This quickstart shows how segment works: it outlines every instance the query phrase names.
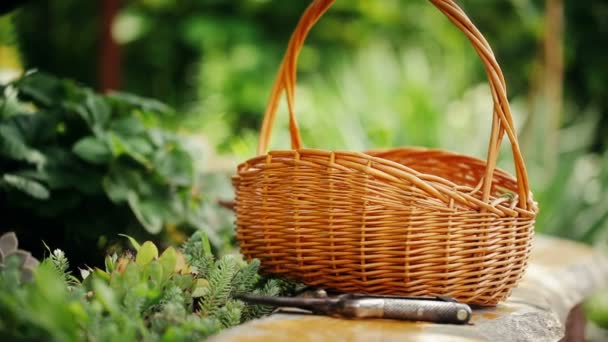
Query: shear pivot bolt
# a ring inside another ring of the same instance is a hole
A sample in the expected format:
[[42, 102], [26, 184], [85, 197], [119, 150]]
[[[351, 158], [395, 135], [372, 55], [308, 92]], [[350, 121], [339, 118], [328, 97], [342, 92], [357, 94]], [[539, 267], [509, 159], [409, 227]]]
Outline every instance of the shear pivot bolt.
[[457, 311], [457, 319], [461, 321], [465, 321], [468, 317], [468, 312], [466, 310], [462, 309], [461, 309]]

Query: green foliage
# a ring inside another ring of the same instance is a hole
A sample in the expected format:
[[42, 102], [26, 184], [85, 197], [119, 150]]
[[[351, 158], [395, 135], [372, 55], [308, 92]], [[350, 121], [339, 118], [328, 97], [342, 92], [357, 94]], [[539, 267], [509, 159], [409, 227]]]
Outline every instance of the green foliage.
[[141, 266], [145, 265], [149, 263], [154, 259], [158, 258], [158, 250], [156, 246], [150, 241], [146, 241], [140, 248], [137, 252], [136, 263]]
[[223, 327], [230, 327], [235, 326], [241, 323], [242, 319], [242, 313], [245, 306], [243, 302], [236, 300], [228, 300], [223, 307], [219, 308], [217, 315]]
[[245, 266], [241, 268], [239, 272], [235, 276], [232, 281], [233, 285], [233, 293], [246, 293], [251, 292], [259, 281], [259, 277], [257, 273], [259, 268], [260, 264], [259, 260], [254, 259]]
[[597, 245], [604, 249], [608, 244], [608, 152], [599, 155], [588, 151], [589, 145], [589, 140], [580, 137], [592, 137], [591, 132], [595, 125], [584, 124], [575, 126], [561, 131], [564, 140], [576, 140], [576, 143], [562, 145], [555, 173], [549, 179], [544, 166], [532, 164], [529, 169], [532, 177], [537, 180], [536, 185], [536, 198], [542, 205], [542, 209], [537, 220], [537, 229], [542, 232], [588, 243]]
[[208, 247], [208, 241], [202, 233], [198, 232], [191, 236], [182, 249], [186, 257], [187, 263], [192, 266], [191, 271], [197, 274], [198, 278], [196, 296], [201, 298], [200, 307], [202, 315], [210, 316], [217, 314], [221, 322], [226, 326], [226, 322], [242, 321], [260, 317], [269, 314], [274, 308], [257, 305], [246, 305], [242, 307], [240, 302], [235, 302], [231, 297], [241, 293], [253, 293], [271, 295], [289, 294], [294, 293], [295, 289], [291, 283], [273, 279], [262, 278], [258, 274], [260, 263], [256, 260], [246, 263], [236, 256], [228, 255], [216, 260]]
[[[281, 280], [275, 279], [271, 279], [260, 289], [253, 290], [253, 293], [257, 295], [274, 296], [278, 295], [281, 293], [284, 286]], [[252, 319], [270, 314], [275, 309], [272, 307], [260, 305], [249, 305], [246, 309], [244, 315], [246, 320]]]
[[[233, 298], [234, 294], [244, 291], [276, 295], [288, 293], [289, 288], [272, 279], [261, 279], [257, 272], [259, 262], [246, 263], [236, 256], [227, 255], [216, 260], [209, 250], [192, 254], [205, 241], [198, 232], [184, 244], [181, 252], [170, 247], [158, 256], [158, 248], [150, 241], [143, 243], [135, 255], [126, 254], [120, 257], [107, 256], [105, 270], [97, 268], [86, 271], [83, 281], [66, 285], [68, 261], [61, 251], [55, 250], [35, 271], [35, 277], [31, 283], [20, 283], [18, 263], [12, 262], [0, 271], [0, 337], [4, 340], [36, 341], [41, 339], [51, 341], [79, 341], [83, 340], [106, 341], [151, 341], [200, 340], [221, 330], [270, 312], [271, 309], [248, 305]], [[184, 260], [196, 262], [201, 267], [205, 264], [205, 270], [193, 267]]]
[[64, 275], [66, 283], [71, 280], [71, 272], [69, 269], [69, 262], [63, 251], [59, 249], [55, 249], [54, 251], [50, 252], [50, 248], [49, 250], [50, 255], [47, 260], [48, 260], [55, 270], [59, 273]]
[[[126, 94], [101, 95], [68, 80], [58, 79], [46, 74], [32, 73], [0, 89], [0, 212], [12, 214], [6, 223], [27, 239], [44, 240], [76, 254], [78, 263], [89, 248], [99, 242], [102, 248], [108, 247], [108, 237], [122, 231], [137, 236], [160, 233], [166, 226], [192, 228], [201, 227], [202, 198], [199, 193], [199, 171], [194, 162], [194, 155], [198, 153], [191, 141], [159, 128], [156, 117], [171, 112], [167, 107], [157, 102]], [[84, 246], [80, 251], [75, 250], [77, 245]]]
[[207, 315], [210, 313], [226, 304], [232, 291], [232, 281], [238, 270], [236, 262], [229, 256], [227, 256], [216, 261], [213, 268], [210, 270], [208, 279], [209, 289], [204, 296], [205, 299], [202, 303], [201, 307], [203, 314]]
[[39, 265], [39, 261], [35, 258], [31, 256], [30, 252], [19, 249], [19, 242], [15, 233], [13, 231], [0, 235], [0, 271], [4, 269], [5, 266], [14, 263], [17, 270], [20, 276], [21, 281], [30, 281], [32, 278], [34, 269]]
[[595, 294], [586, 300], [584, 306], [585, 312], [588, 318], [603, 327], [608, 327], [608, 291], [604, 290]]
[[37, 181], [16, 175], [7, 173], [2, 175], [2, 179], [0, 181], [0, 186], [2, 186], [6, 189], [14, 189], [19, 191], [30, 196], [35, 199], [44, 200], [48, 199], [50, 195], [49, 190]]
[[81, 298], [84, 294], [82, 290], [68, 291], [61, 276], [47, 261], [46, 262], [36, 269], [34, 282], [24, 284], [20, 283], [16, 267], [9, 267], [0, 273], [0, 337], [4, 340], [10, 340], [33, 341], [38, 340], [61, 341], [77, 341], [85, 339], [80, 326], [85, 324], [88, 318], [88, 314]]
[[[308, 2], [240, 0], [221, 2], [214, 0], [183, 0], [179, 1], [127, 1], [121, 9], [114, 25], [114, 35], [123, 53], [122, 70], [124, 89], [164, 100], [191, 114], [187, 117], [174, 115], [170, 121], [179, 125], [202, 129], [222, 150], [231, 152], [239, 142], [238, 136], [253, 134], [258, 128], [271, 84], [290, 33]], [[462, 34], [428, 2], [403, 0], [374, 2], [359, 0], [355, 1], [337, 1], [311, 33], [300, 59], [300, 78], [304, 83], [311, 76], [336, 70], [360, 50], [373, 50], [375, 42], [385, 40], [400, 49], [422, 46], [433, 57], [449, 54], [454, 59], [452, 64], [439, 70], [471, 75], [472, 81], [464, 79], [468, 84], [484, 79], [484, 69], [478, 66], [471, 72], [468, 67], [476, 61]], [[58, 3], [31, 2], [16, 14], [16, 26], [24, 62], [29, 67], [36, 67], [79, 79], [90, 85], [98, 84], [95, 76], [98, 30], [89, 19], [100, 14], [94, 4], [75, 1]], [[461, 4], [486, 35], [501, 58], [512, 94], [524, 93], [531, 77], [537, 41], [542, 35], [543, 16], [541, 2], [533, 0], [499, 2], [484, 6], [473, 0], [461, 0]], [[401, 103], [394, 108], [414, 112], [418, 109]], [[35, 29], [36, 24], [51, 22], [43, 33]], [[40, 51], [55, 51], [56, 58], [48, 59]], [[448, 79], [459, 91], [461, 79]], [[77, 61], [68, 64], [61, 61]]]
[[193, 268], [202, 278], [206, 278], [209, 276], [209, 272], [213, 265], [214, 261], [214, 257], [211, 251], [207, 237], [200, 232], [195, 232], [184, 244], [182, 249], [186, 257], [186, 262], [193, 267]]

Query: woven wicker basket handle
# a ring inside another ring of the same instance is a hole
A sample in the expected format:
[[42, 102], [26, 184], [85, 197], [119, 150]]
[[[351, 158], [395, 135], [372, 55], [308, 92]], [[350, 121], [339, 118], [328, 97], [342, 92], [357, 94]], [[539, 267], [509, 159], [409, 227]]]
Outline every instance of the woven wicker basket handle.
[[[487, 202], [490, 196], [492, 181], [500, 146], [505, 132], [511, 143], [515, 166], [518, 189], [519, 206], [528, 209], [533, 205], [529, 192], [528, 176], [519, 146], [507, 97], [504, 77], [491, 48], [486, 40], [458, 5], [452, 0], [428, 0], [434, 5], [465, 34], [483, 61], [489, 81], [494, 104], [491, 134], [487, 157], [487, 165], [482, 188], [483, 194], [482, 199]], [[295, 103], [294, 96], [296, 79], [297, 59], [306, 38], [310, 30], [328, 8], [333, 4], [335, 0], [314, 0], [305, 11], [292, 35], [286, 52], [277, 75], [263, 119], [258, 147], [258, 155], [266, 152], [279, 101], [284, 89], [286, 93], [289, 113], [289, 123], [292, 149], [300, 149], [302, 145], [300, 134], [295, 115]]]

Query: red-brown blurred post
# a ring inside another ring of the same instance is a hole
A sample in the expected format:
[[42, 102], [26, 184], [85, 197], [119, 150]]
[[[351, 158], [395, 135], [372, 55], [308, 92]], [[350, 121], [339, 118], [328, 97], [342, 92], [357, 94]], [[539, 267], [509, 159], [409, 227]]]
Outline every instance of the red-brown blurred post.
[[545, 61], [544, 65], [545, 97], [547, 113], [546, 120], [547, 147], [546, 152], [547, 163], [546, 165], [547, 175], [552, 175], [555, 171], [557, 165], [559, 146], [559, 131], [561, 123], [561, 118], [563, 95], [564, 63], [563, 59], [564, 55], [563, 49], [564, 39], [564, 0], [546, 0], [546, 6], [544, 52]]
[[101, 29], [100, 54], [98, 72], [99, 87], [101, 91], [105, 92], [109, 90], [120, 88], [121, 71], [120, 54], [120, 47], [114, 39], [112, 35], [112, 26], [119, 10], [120, 0], [100, 0], [100, 4], [102, 8]]

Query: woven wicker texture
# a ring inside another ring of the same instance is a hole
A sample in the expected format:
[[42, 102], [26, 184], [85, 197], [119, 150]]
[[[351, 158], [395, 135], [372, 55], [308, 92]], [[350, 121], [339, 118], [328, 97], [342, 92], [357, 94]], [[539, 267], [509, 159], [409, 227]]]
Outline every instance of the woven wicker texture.
[[[523, 274], [530, 250], [537, 207], [530, 193], [525, 165], [519, 148], [508, 102], [503, 75], [487, 42], [453, 0], [429, 0], [466, 35], [485, 65], [494, 103], [490, 142], [486, 161], [446, 151], [415, 148], [402, 148], [362, 153], [303, 149], [296, 120], [294, 98], [297, 58], [308, 32], [335, 0], [314, 0], [304, 14], [293, 34], [276, 78], [262, 126], [258, 149], [259, 155], [240, 165], [233, 181], [236, 192], [237, 238], [244, 256], [261, 259], [263, 271], [322, 287], [347, 292], [402, 295], [447, 295], [470, 304], [493, 305], [506, 298]], [[266, 151], [278, 104], [284, 90], [288, 101], [292, 151]], [[511, 143], [516, 177], [496, 168], [499, 147], [505, 133]]]

